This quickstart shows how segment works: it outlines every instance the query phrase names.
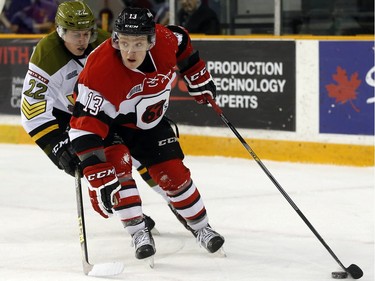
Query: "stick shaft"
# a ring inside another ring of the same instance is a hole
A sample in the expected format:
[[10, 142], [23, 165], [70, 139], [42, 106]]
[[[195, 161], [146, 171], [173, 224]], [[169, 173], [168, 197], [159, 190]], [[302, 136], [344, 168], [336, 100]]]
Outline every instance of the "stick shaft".
[[326, 249], [339, 265], [343, 269], [347, 272], [347, 269], [342, 263], [336, 255], [309, 221], [287, 193], [282, 187], [256, 154], [253, 149], [249, 146], [245, 140], [227, 118], [224, 114], [222, 110], [210, 96], [205, 96], [215, 111], [221, 118], [224, 123], [229, 127], [249, 153], [269, 178], [284, 197], [297, 213], [313, 233]]
[[84, 213], [83, 204], [83, 200], [81, 182], [81, 177], [79, 169], [77, 169], [75, 173], [75, 184], [76, 194], [77, 206], [77, 210], [79, 229], [79, 236], [81, 248], [82, 257], [83, 271], [87, 276], [92, 269], [94, 267], [89, 263], [88, 254], [88, 249], [86, 239], [86, 231]]

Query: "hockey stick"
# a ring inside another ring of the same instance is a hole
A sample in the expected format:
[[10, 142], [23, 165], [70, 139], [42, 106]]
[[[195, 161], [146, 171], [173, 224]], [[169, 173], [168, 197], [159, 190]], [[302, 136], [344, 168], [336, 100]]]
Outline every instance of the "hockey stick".
[[0, 15], [2, 12], [5, 4], [5, 0], [0, 0]]
[[246, 149], [266, 174], [280, 192], [301, 218], [326, 249], [331, 255], [343, 270], [351, 275], [354, 279], [358, 279], [363, 276], [363, 272], [357, 265], [353, 264], [346, 268], [332, 250], [313, 226], [297, 206], [291, 198], [274, 177], [262, 162], [251, 147], [247, 143], [239, 133], [236, 129], [225, 116], [222, 110], [210, 96], [206, 95], [207, 100], [211, 105], [215, 111], [221, 118], [228, 128], [229, 127], [239, 140]]
[[81, 183], [81, 174], [78, 168], [75, 172], [75, 182], [77, 205], [78, 216], [79, 230], [79, 235], [81, 247], [83, 270], [86, 275], [99, 277], [104, 276], [111, 276], [119, 274], [124, 270], [125, 265], [120, 262], [116, 262], [96, 264], [90, 264], [88, 257], [88, 249], [86, 239], [86, 232], [84, 215], [83, 202], [82, 190]]

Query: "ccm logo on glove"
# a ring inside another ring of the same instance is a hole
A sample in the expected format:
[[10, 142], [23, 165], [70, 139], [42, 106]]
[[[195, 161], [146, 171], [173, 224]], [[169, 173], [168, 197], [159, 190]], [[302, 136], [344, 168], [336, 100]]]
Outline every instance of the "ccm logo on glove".
[[60, 149], [61, 148], [69, 143], [69, 139], [67, 138], [63, 140], [58, 142], [52, 149], [52, 153], [56, 156], [58, 152]]
[[100, 163], [84, 168], [83, 173], [88, 182], [89, 186], [89, 194], [91, 203], [95, 211], [105, 218], [108, 218], [112, 211], [113, 206], [115, 203], [115, 195], [121, 188], [121, 186], [116, 175], [116, 171], [112, 164], [106, 162]]
[[97, 179], [101, 179], [111, 175], [115, 176], [116, 174], [115, 168], [110, 169], [106, 170], [91, 174], [86, 176], [89, 181], [95, 180]]
[[207, 71], [205, 66], [203, 69], [202, 69], [198, 72], [190, 76], [190, 81], [193, 82], [198, 79], [202, 76], [204, 76]]

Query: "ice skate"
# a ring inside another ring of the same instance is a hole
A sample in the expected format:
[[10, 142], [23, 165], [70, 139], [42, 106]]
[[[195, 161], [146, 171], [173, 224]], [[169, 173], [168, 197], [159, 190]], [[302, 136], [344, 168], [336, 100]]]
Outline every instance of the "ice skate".
[[144, 214], [143, 213], [145, 223], [149, 230], [153, 235], [160, 235], [160, 233], [156, 227], [155, 226], [155, 222], [151, 217]]
[[213, 253], [217, 252], [222, 246], [225, 242], [224, 237], [219, 234], [212, 229], [208, 224], [207, 226], [200, 229], [196, 231], [197, 242], [207, 250], [208, 252]]
[[155, 247], [153, 238], [151, 233], [146, 226], [144, 229], [139, 230], [134, 234], [132, 235], [132, 239], [134, 247], [135, 247], [135, 255], [137, 259], [143, 259], [151, 257], [155, 254]]

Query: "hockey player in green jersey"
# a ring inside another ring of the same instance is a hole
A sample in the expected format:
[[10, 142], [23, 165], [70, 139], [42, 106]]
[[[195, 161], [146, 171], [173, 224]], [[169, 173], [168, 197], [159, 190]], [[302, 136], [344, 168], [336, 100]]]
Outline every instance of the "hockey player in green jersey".
[[79, 74], [82, 70], [89, 53], [111, 35], [106, 32], [96, 28], [95, 18], [91, 10], [84, 2], [75, 1], [61, 3], [57, 11], [55, 20], [57, 29], [39, 41], [30, 59], [28, 70], [24, 80], [21, 111], [21, 118], [23, 127], [39, 147], [43, 150], [56, 166], [73, 176], [78, 159], [71, 153], [69, 139], [66, 133], [74, 104], [73, 89]]
[[[29, 68], [24, 80], [21, 111], [22, 126], [35, 142], [47, 155], [58, 168], [73, 176], [80, 160], [72, 153], [70, 141], [67, 133], [74, 103], [73, 90], [79, 74], [82, 70], [88, 55], [105, 40], [110, 37], [109, 33], [96, 27], [95, 18], [88, 5], [80, 1], [68, 1], [60, 4], [55, 17], [56, 30], [43, 38], [39, 41], [29, 61]], [[122, 145], [114, 144], [115, 140], [113, 134], [107, 141], [109, 154], [115, 155], [117, 152], [122, 153]], [[150, 229], [156, 224], [150, 217], [145, 216]]]

